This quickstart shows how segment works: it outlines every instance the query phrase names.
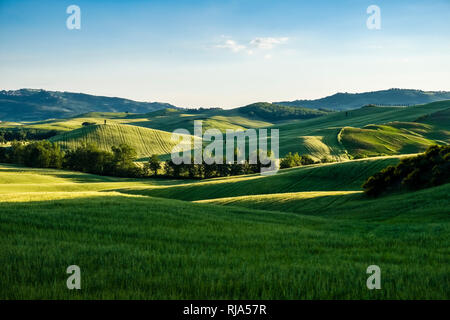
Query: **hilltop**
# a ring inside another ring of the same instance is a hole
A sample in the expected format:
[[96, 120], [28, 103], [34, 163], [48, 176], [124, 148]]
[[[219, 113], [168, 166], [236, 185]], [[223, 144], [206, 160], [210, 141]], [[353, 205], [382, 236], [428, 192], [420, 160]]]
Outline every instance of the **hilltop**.
[[360, 93], [337, 93], [333, 95], [314, 100], [301, 100], [277, 102], [276, 103], [288, 106], [299, 107], [303, 107], [316, 109], [323, 108], [334, 110], [349, 110], [359, 108], [363, 106], [371, 104], [378, 105], [403, 106], [429, 103], [437, 101], [450, 100], [450, 92], [446, 91], [426, 91], [410, 89], [390, 89], [386, 90]]

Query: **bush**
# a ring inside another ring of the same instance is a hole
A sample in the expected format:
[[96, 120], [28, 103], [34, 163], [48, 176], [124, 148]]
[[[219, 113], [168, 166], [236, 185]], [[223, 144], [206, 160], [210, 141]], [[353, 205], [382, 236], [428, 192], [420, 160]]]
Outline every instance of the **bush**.
[[84, 122], [83, 121], [82, 126], [89, 126], [94, 125], [97, 123], [93, 122]]
[[366, 194], [370, 196], [377, 196], [383, 193], [403, 189], [416, 190], [450, 182], [450, 146], [439, 146], [435, 145], [428, 148], [425, 153], [417, 156], [402, 159], [397, 166], [390, 166], [368, 178], [366, 182], [362, 186]]
[[296, 167], [303, 165], [308, 165], [313, 164], [316, 162], [308, 155], [303, 155], [301, 156], [297, 153], [293, 154], [290, 152], [285, 156], [286, 157], [281, 159], [280, 163], [280, 167], [281, 169], [285, 168], [289, 168]]

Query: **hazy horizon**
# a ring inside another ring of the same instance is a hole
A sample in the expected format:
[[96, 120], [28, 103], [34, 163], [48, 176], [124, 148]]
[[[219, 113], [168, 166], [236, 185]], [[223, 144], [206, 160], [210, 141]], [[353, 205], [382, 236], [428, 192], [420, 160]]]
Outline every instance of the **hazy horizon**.
[[329, 97], [339, 93], [356, 94], [372, 92], [383, 91], [394, 89], [407, 90], [414, 90], [426, 92], [450, 92], [450, 90], [426, 90], [414, 88], [388, 88], [377, 90], [370, 91], [352, 92], [351, 91], [337, 92], [323, 96], [312, 98], [299, 98], [290, 100], [282, 99], [275, 101], [255, 101], [245, 104], [238, 105], [229, 107], [215, 106], [189, 106], [177, 105], [169, 101], [143, 100], [134, 99], [129, 97], [120, 96], [114, 95], [105, 95], [87, 92], [79, 92], [71, 90], [55, 90], [43, 88], [14, 88], [10, 89], [0, 88], [0, 91], [16, 91], [25, 89], [26, 90], [40, 90], [62, 92], [68, 92], [73, 93], [86, 94], [96, 96], [100, 96], [110, 98], [118, 98], [132, 100], [137, 102], [156, 103], [167, 103], [175, 106], [175, 107], [191, 109], [189, 108], [215, 108], [217, 107], [225, 109], [229, 109], [238, 108], [249, 104], [261, 102], [265, 102], [272, 103], [289, 101], [302, 100], [317, 100], [323, 98]]

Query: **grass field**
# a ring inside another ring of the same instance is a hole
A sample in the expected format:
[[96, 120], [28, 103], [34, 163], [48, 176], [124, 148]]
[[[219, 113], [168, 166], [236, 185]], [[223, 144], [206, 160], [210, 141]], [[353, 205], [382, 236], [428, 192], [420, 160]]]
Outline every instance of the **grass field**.
[[111, 147], [124, 143], [130, 146], [136, 151], [139, 158], [143, 158], [148, 157], [153, 154], [163, 155], [171, 153], [173, 148], [179, 143], [171, 140], [172, 135], [168, 132], [128, 125], [114, 124], [108, 124], [106, 125], [91, 125], [62, 134], [51, 138], [50, 141], [58, 143], [65, 149], [73, 149], [86, 143], [92, 143], [96, 145], [101, 149], [107, 151], [111, 151]]
[[[377, 200], [366, 199], [361, 195], [359, 186], [364, 177], [381, 166], [398, 161], [395, 157], [381, 158], [284, 170], [272, 177], [251, 176], [217, 179], [207, 182], [196, 182], [155, 179], [142, 180], [113, 178], [47, 169], [33, 169], [0, 165], [0, 235], [2, 246], [0, 253], [0, 299], [111, 299], [342, 299], [449, 299], [450, 281], [449, 216], [444, 209], [449, 207], [449, 185], [406, 194], [396, 194]], [[201, 197], [214, 199], [196, 203], [122, 192], [131, 190], [172, 192], [171, 197], [196, 188]], [[73, 264], [80, 265], [82, 276], [82, 290], [69, 291], [66, 287], [66, 267]], [[382, 289], [370, 291], [366, 287], [366, 267], [373, 264], [379, 265], [382, 271]], [[257, 189], [262, 195], [250, 195], [249, 189]], [[215, 197], [207, 191], [215, 188]]]
[[140, 186], [129, 188], [124, 188], [117, 191], [129, 194], [143, 195], [191, 201], [228, 197], [282, 193], [309, 191], [360, 191], [363, 183], [368, 177], [389, 165], [396, 165], [401, 157], [397, 156], [391, 156], [329, 164], [313, 165], [281, 170], [275, 175], [270, 176], [254, 175], [219, 178], [204, 181], [188, 182], [182, 185], [160, 186], [156, 187], [150, 186]]
[[[339, 134], [340, 143], [344, 146], [348, 153], [358, 158], [363, 158], [372, 156], [383, 155], [403, 154], [423, 152], [430, 146], [438, 143], [436, 141], [430, 140], [415, 132], [405, 129], [406, 127], [413, 126], [409, 123], [397, 123], [397, 127], [386, 125], [369, 125], [362, 128], [358, 128], [344, 127]], [[426, 128], [423, 124], [422, 128]], [[403, 124], [405, 127], [401, 127]]]
[[252, 119], [246, 115], [232, 110], [218, 110], [214, 109], [201, 112], [190, 113], [186, 111], [175, 109], [164, 109], [145, 114], [108, 113], [92, 112], [65, 119], [51, 119], [42, 121], [18, 123], [14, 123], [10, 122], [0, 123], [0, 127], [10, 128], [15, 127], [19, 127], [46, 130], [69, 131], [81, 128], [84, 122], [88, 122], [98, 124], [103, 124], [105, 119], [109, 124], [125, 124], [171, 132], [182, 127], [191, 131], [195, 120], [202, 120], [204, 129], [215, 128], [225, 131], [227, 129], [240, 129], [266, 127], [273, 126], [272, 122]]

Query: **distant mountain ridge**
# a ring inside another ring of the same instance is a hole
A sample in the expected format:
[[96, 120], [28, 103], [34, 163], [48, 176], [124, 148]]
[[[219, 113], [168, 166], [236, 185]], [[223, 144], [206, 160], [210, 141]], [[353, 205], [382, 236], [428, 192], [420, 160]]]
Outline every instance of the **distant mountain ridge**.
[[[52, 91], [37, 89], [18, 89], [20, 90], [0, 91], [0, 121], [37, 121], [55, 118], [67, 118], [93, 112], [125, 112], [143, 114], [165, 109], [181, 109], [168, 103], [154, 102], [140, 102], [122, 98], [99, 96], [80, 93]], [[356, 109], [370, 104], [390, 106], [395, 105], [414, 105], [446, 100], [450, 100], [450, 91], [425, 91], [409, 89], [390, 89], [378, 91], [359, 93], [339, 93], [316, 100], [301, 100], [267, 103], [262, 102], [228, 110], [228, 113], [240, 113], [266, 120], [275, 118], [279, 120], [302, 119], [319, 116], [326, 114], [327, 110], [338, 111]], [[197, 111], [211, 110], [201, 108]], [[300, 110], [292, 110], [296, 108]]]
[[323, 108], [338, 111], [356, 109], [369, 104], [382, 105], [414, 105], [446, 100], [450, 100], [450, 91], [426, 91], [411, 89], [394, 89], [360, 93], [337, 93], [333, 95], [314, 100], [301, 100], [277, 102], [273, 103], [289, 106], [317, 109]]
[[139, 102], [123, 98], [99, 96], [80, 93], [49, 91], [38, 89], [19, 89], [21, 90], [0, 91], [0, 121], [32, 121], [43, 120], [53, 118], [65, 118], [88, 112], [118, 112], [145, 113], [166, 108], [178, 108], [170, 104], [157, 102]]

